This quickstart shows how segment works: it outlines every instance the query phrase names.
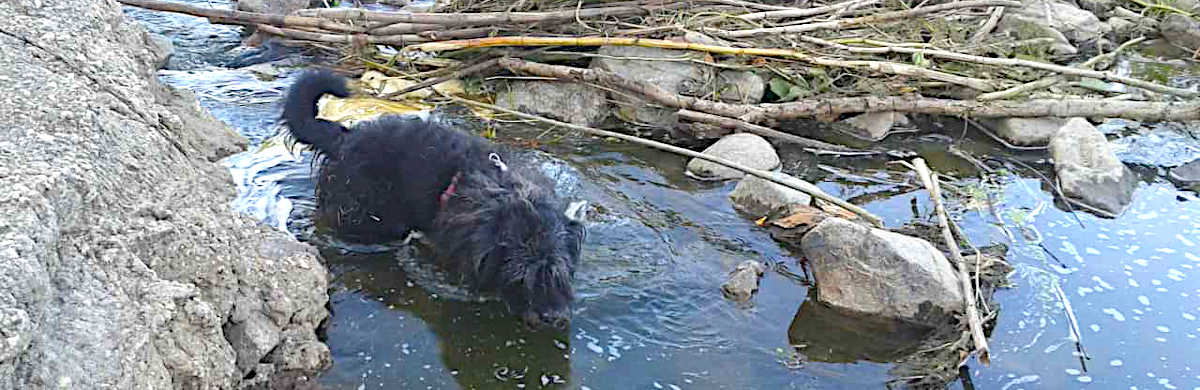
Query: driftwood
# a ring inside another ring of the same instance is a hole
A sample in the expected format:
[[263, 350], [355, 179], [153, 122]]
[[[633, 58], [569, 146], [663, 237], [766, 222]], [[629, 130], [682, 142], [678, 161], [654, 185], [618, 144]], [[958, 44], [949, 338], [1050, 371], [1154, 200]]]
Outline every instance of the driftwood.
[[723, 38], [744, 38], [764, 35], [787, 34], [795, 34], [820, 30], [830, 30], [843, 29], [856, 26], [880, 23], [911, 18], [937, 12], [964, 8], [1002, 6], [1007, 7], [1021, 7], [1021, 2], [1007, 0], [967, 0], [963, 1], [956, 1], [902, 11], [895, 11], [854, 18], [788, 26], [729, 31], [709, 31]]
[[731, 118], [683, 109], [676, 112], [678, 117], [689, 121], [705, 123], [718, 126], [722, 128], [751, 133], [761, 136], [776, 139], [809, 148], [825, 151], [852, 153], [863, 155], [875, 154], [879, 153], [853, 149], [791, 134]]
[[210, 22], [217, 24], [254, 25], [267, 25], [292, 28], [303, 27], [322, 29], [336, 32], [355, 33], [366, 32], [363, 28], [332, 21], [327, 19], [299, 16], [257, 13], [223, 9], [197, 7], [181, 3], [155, 0], [117, 0], [122, 4], [147, 9], [169, 12], [180, 13], [208, 18]]
[[[986, 365], [990, 364], [989, 346], [982, 327], [982, 319], [979, 314], [975, 293], [972, 282], [967, 270], [967, 262], [962, 256], [957, 239], [953, 234], [948, 215], [943, 205], [938, 177], [928, 167], [922, 158], [915, 158], [909, 166], [915, 171], [924, 185], [928, 189], [931, 201], [935, 207], [944, 240], [955, 263], [962, 292], [966, 311], [965, 315], [970, 329], [975, 350], [978, 355], [980, 362]], [[977, 255], [976, 264], [981, 263]], [[965, 240], [967, 237], [958, 237]]]
[[845, 114], [892, 111], [952, 116], [988, 117], [1119, 117], [1151, 121], [1183, 121], [1200, 119], [1200, 102], [1168, 103], [1157, 102], [1101, 101], [1081, 99], [1045, 99], [1041, 100], [984, 102], [916, 97], [857, 97], [804, 100], [786, 103], [747, 105], [716, 102], [671, 93], [649, 83], [627, 79], [607, 71], [543, 64], [511, 58], [500, 59], [500, 65], [514, 72], [597, 84], [639, 94], [654, 102], [673, 108], [697, 111], [733, 118], [752, 123], [759, 123], [769, 119], [776, 120], [812, 117], [835, 117]]
[[[359, 9], [343, 8], [309, 9], [298, 11], [299, 15], [325, 18], [355, 20], [389, 23], [428, 24], [444, 27], [480, 25], [516, 25], [540, 23], [572, 22], [579, 18], [588, 18], [602, 16], [629, 16], [644, 15], [654, 11], [670, 10], [688, 7], [687, 2], [655, 1], [658, 5], [585, 8], [587, 9], [544, 12], [494, 12], [472, 13], [416, 13], [369, 11]], [[384, 25], [373, 28], [382, 31]]]

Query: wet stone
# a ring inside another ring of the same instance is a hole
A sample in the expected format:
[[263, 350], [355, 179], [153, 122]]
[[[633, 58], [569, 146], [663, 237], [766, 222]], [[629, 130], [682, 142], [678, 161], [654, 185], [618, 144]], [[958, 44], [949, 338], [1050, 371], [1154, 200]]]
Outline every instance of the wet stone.
[[752, 260], [748, 260], [739, 264], [730, 274], [729, 280], [724, 283], [721, 288], [724, 296], [729, 299], [734, 301], [741, 302], [749, 301], [758, 289], [759, 281], [766, 269], [765, 265], [760, 262]]
[[1048, 144], [1051, 139], [1068, 120], [1061, 118], [1005, 118], [987, 121], [983, 123], [993, 130], [997, 136], [1014, 145], [1023, 146], [1042, 146]]
[[844, 123], [850, 126], [847, 130], [854, 136], [873, 141], [877, 141], [881, 140], [887, 136], [892, 128], [899, 126], [905, 126], [909, 124], [908, 118], [904, 114], [891, 111], [879, 112], [865, 113], [845, 120]]
[[839, 218], [827, 218], [805, 235], [801, 241], [801, 248], [812, 269], [817, 290], [816, 297], [822, 303], [847, 312], [882, 319], [892, 319], [934, 325], [950, 320], [953, 314], [963, 310], [962, 294], [955, 273], [942, 253], [925, 240], [865, 226]]
[[[776, 213], [783, 215], [788, 215], [796, 212], [798, 208], [809, 205], [811, 201], [811, 196], [805, 193], [753, 175], [747, 175], [738, 184], [729, 196], [736, 208], [745, 213], [758, 216]], [[816, 186], [796, 178], [793, 182], [803, 186], [818, 190]]]
[[1098, 210], [1103, 216], [1113, 216], [1121, 214], [1131, 201], [1135, 186], [1133, 175], [1117, 157], [1104, 135], [1084, 119], [1074, 117], [1055, 135], [1049, 145], [1051, 155], [1054, 160], [1056, 173], [1064, 194]]
[[607, 103], [604, 91], [578, 83], [551, 81], [516, 81], [508, 84], [508, 90], [497, 95], [497, 105], [524, 112], [548, 117], [579, 125], [593, 126], [604, 120], [607, 115]]
[[[780, 159], [774, 148], [768, 141], [757, 135], [745, 133], [738, 133], [724, 137], [703, 151], [703, 153], [733, 161], [752, 168], [763, 170], [772, 170], [780, 167]], [[687, 175], [700, 180], [711, 180], [716, 181], [742, 178], [745, 173], [705, 160], [694, 158], [687, 164]]]

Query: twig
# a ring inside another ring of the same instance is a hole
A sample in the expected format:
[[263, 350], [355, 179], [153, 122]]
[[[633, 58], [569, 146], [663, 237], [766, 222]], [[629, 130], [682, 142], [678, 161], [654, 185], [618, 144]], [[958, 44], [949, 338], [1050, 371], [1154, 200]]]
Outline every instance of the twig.
[[500, 65], [514, 72], [607, 85], [642, 95], [659, 104], [678, 109], [686, 109], [733, 118], [752, 123], [760, 123], [768, 119], [793, 119], [816, 116], [831, 117], [854, 113], [893, 111], [952, 116], [995, 117], [1069, 117], [1084, 116], [1119, 117], [1149, 121], [1183, 121], [1200, 119], [1200, 102], [1149, 102], [1052, 99], [1041, 100], [984, 102], [899, 96], [885, 97], [872, 96], [805, 100], [783, 103], [749, 105], [714, 102], [671, 93], [655, 85], [640, 81], [628, 79], [607, 71], [536, 63], [512, 58], [500, 60]]
[[361, 20], [388, 23], [372, 28], [377, 31], [395, 23], [422, 24], [433, 24], [445, 27], [476, 25], [511, 25], [541, 23], [568, 22], [574, 21], [576, 17], [585, 18], [604, 16], [629, 16], [644, 15], [656, 11], [677, 9], [687, 7], [687, 2], [675, 2], [652, 6], [633, 6], [590, 8], [581, 9], [577, 12], [573, 9], [569, 10], [548, 12], [492, 12], [470, 13], [417, 13], [370, 11], [353, 8], [337, 8], [307, 9], [298, 11], [298, 15], [338, 19]]
[[846, 61], [813, 56], [798, 51], [783, 49], [742, 48], [665, 40], [615, 37], [533, 37], [517, 36], [515, 37], [495, 37], [424, 43], [407, 47], [408, 50], [432, 52], [486, 47], [511, 46], [634, 46], [689, 50], [729, 55], [744, 55], [785, 58], [793, 59], [820, 66], [867, 69], [882, 73], [927, 78], [956, 84], [982, 91], [993, 91], [998, 86], [992, 81], [960, 76], [907, 64], [882, 61], [851, 60]]
[[[839, 10], [853, 6], [861, 6], [872, 5], [879, 2], [879, 0], [850, 0], [842, 2], [819, 7], [789, 9], [765, 11], [734, 16], [734, 18], [745, 21], [753, 21], [767, 19], [796, 18], [817, 15]], [[701, 25], [706, 22], [725, 18], [711, 18], [700, 21]]]
[[[982, 94], [976, 97], [976, 100], [984, 101], [1004, 99], [1053, 86], [1065, 80], [1063, 76], [1059, 75], [1055, 75], [1000, 91]], [[1111, 52], [1099, 55], [1092, 58], [1077, 66], [1078, 69], [1087, 70], [1100, 61], [1106, 59], [1114, 57], [1128, 47], [1141, 42], [1145, 40], [1145, 37], [1139, 37], [1124, 43]]]
[[744, 38], [765, 35], [800, 33], [828, 29], [839, 29], [868, 24], [875, 24], [897, 20], [913, 18], [919, 16], [942, 11], [965, 8], [997, 6], [1008, 7], [1021, 7], [1021, 2], [1006, 0], [966, 0], [964, 1], [956, 1], [925, 7], [921, 7], [908, 10], [888, 12], [861, 17], [789, 26], [752, 29], [721, 32], [716, 34], [725, 38]]
[[448, 95], [440, 94], [444, 97], [459, 103], [471, 105], [516, 116], [582, 132], [596, 136], [615, 138], [629, 142], [689, 157], [702, 159], [771, 181], [776, 183], [805, 193], [811, 196], [834, 204], [858, 215], [876, 226], [883, 226], [883, 220], [862, 208], [827, 194], [813, 187], [796, 183], [800, 180], [779, 172], [766, 171], [749, 167], [726, 159], [634, 136], [577, 125], [529, 114], [489, 104], [479, 102]]
[[186, 4], [155, 0], [118, 0], [121, 4], [152, 10], [179, 13], [207, 18], [211, 23], [250, 26], [262, 24], [284, 27], [304, 27], [315, 28], [338, 32], [355, 33], [364, 32], [363, 28], [339, 23], [325, 19], [299, 16], [257, 13], [225, 9], [196, 7]]
[[741, 7], [752, 9], [769, 10], [794, 10], [795, 8], [762, 4], [758, 2], [735, 0], [712, 0], [713, 2], [732, 6]]
[[711, 124], [727, 129], [732, 129], [756, 134], [761, 136], [773, 138], [811, 148], [839, 152], [854, 153], [860, 155], [879, 154], [879, 152], [857, 150], [787, 133], [762, 126], [749, 123], [736, 119], [683, 109], [677, 112], [678, 117], [686, 120]]
[[449, 75], [428, 79], [383, 96], [384, 99], [389, 99], [406, 94], [413, 91], [432, 86], [451, 80], [465, 77], [495, 66], [499, 59], [493, 58], [459, 70]]
[[1082, 332], [1080, 332], [1076, 318], [1072, 307], [1066, 295], [1062, 290], [1059, 284], [1057, 282], [1053, 283], [1056, 292], [1060, 300], [1063, 304], [1066, 315], [1068, 320], [1069, 330], [1075, 343], [1076, 349], [1080, 354], [1080, 362], [1083, 372], [1087, 372], [1086, 364], [1085, 360], [1090, 360], [1090, 356], [1087, 355], [1082, 343]]
[[980, 28], [968, 41], [972, 44], [976, 44], [980, 42], [990, 34], [990, 33], [996, 26], [1001, 18], [1005, 9], [1004, 7], [992, 7], [989, 18], [985, 22]]
[[424, 35], [407, 34], [382, 36], [361, 34], [332, 34], [284, 28], [268, 25], [257, 25], [258, 30], [274, 35], [309, 41], [337, 43], [342, 43], [360, 46], [370, 44], [381, 44], [403, 46], [415, 43], [429, 42], [454, 36], [458, 37], [483, 36], [490, 34], [493, 29], [489, 27], [464, 29], [441, 32], [428, 32]]
[[962, 255], [956, 239], [952, 231], [950, 220], [942, 202], [940, 187], [937, 177], [931, 171], [922, 158], [915, 158], [909, 166], [914, 169], [929, 192], [930, 198], [934, 205], [942, 230], [942, 234], [951, 255], [954, 259], [963, 296], [965, 301], [966, 317], [970, 328], [975, 349], [978, 354], [979, 359], [985, 366], [990, 364], [989, 348], [982, 326], [982, 321], [979, 315], [973, 286], [967, 270], [967, 263]]
[[[1079, 67], [1072, 67], [1015, 58], [995, 58], [978, 56], [942, 50], [893, 46], [889, 46], [873, 48], [859, 48], [842, 45], [837, 47], [851, 52], [879, 54], [893, 53], [918, 54], [930, 57], [937, 57], [959, 61], [1003, 67], [1011, 67], [1016, 66], [1049, 71], [1065, 75], [1087, 77], [1116, 82], [1161, 93], [1186, 97], [1200, 97], [1200, 92], [1190, 90], [1171, 87], [1116, 74], [1111, 72], [1104, 72], [1086, 69], [1100, 60], [1115, 55], [1116, 51], [1095, 57]], [[1118, 50], [1140, 41], [1145, 38], [1139, 38], [1122, 45]], [[810, 37], [804, 40], [816, 42], [829, 42]], [[985, 100], [991, 100], [983, 96], [992, 94], [984, 94], [978, 99]], [[994, 92], [994, 95], [1002, 92]]]

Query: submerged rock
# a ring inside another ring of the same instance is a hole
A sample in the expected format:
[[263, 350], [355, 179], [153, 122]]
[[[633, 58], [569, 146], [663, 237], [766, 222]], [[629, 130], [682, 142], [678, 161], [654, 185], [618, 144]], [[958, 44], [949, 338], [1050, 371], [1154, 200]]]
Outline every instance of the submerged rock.
[[752, 260], [748, 260], [739, 264], [730, 274], [729, 280], [722, 285], [722, 291], [724, 296], [729, 299], [740, 302], [748, 301], [758, 289], [759, 281], [766, 269], [765, 265], [760, 262]]
[[579, 125], [594, 126], [604, 120], [608, 113], [605, 91], [579, 83], [552, 81], [515, 81], [509, 83], [507, 91], [503, 91], [497, 95], [497, 105], [519, 111], [548, 117]]
[[[602, 46], [597, 53], [606, 57], [597, 57], [591, 62], [590, 68], [609, 71], [626, 78], [640, 81], [655, 85], [671, 93], [680, 93], [691, 96], [693, 91], [712, 82], [713, 74], [707, 67], [697, 65], [687, 61], [674, 61], [662, 59], [677, 59], [702, 58], [702, 54], [692, 52], [633, 46]], [[616, 115], [624, 121], [664, 128], [672, 128], [677, 121], [676, 109], [652, 107], [645, 101], [624, 94], [614, 93], [609, 97], [620, 104]]]
[[1062, 118], [1044, 117], [1046, 118], [1008, 118], [989, 120], [983, 122], [994, 131], [996, 135], [1011, 144], [1021, 146], [1043, 146], [1048, 144], [1053, 136], [1066, 124], [1067, 120]]
[[861, 138], [873, 141], [878, 141], [884, 139], [889, 133], [892, 128], [896, 126], [905, 126], [909, 124], [907, 116], [901, 113], [890, 111], [884, 112], [874, 112], [861, 114], [847, 119], [844, 121], [851, 129], [852, 135]]
[[[763, 138], [757, 135], [746, 133], [738, 133], [725, 136], [703, 151], [703, 153], [733, 161], [752, 168], [763, 170], [772, 170], [780, 167], [780, 159], [773, 146]], [[742, 178], [745, 173], [715, 163], [697, 158], [693, 158], [687, 165], [687, 174], [695, 179], [716, 181]]]
[[804, 346], [803, 352], [805, 357], [813, 361], [832, 363], [853, 363], [863, 361], [882, 363], [896, 362], [917, 351], [932, 330], [928, 326], [846, 313], [820, 303], [812, 299], [808, 299], [801, 304], [788, 328], [788, 344]]
[[[746, 175], [729, 195], [735, 207], [745, 213], [758, 216], [774, 213], [789, 215], [795, 212], [800, 208], [807, 206], [811, 203], [811, 196], [806, 193], [751, 175]], [[792, 177], [797, 185], [819, 190], [816, 186], [800, 179]]]
[[963, 311], [963, 300], [956, 274], [942, 253], [926, 240], [868, 227], [839, 218], [827, 218], [806, 234], [801, 241], [801, 248], [812, 269], [817, 290], [815, 295], [819, 301], [832, 307], [852, 313], [932, 325], [938, 325], [950, 319], [952, 314]]
[[[160, 56], [149, 51], [146, 31], [123, 16], [119, 3], [91, 0], [61, 0], [30, 7], [17, 2], [0, 2], [0, 86], [5, 97], [0, 111], [0, 239], [0, 334], [0, 388], [145, 389], [235, 389], [248, 377], [272, 378], [256, 369], [290, 367], [311, 373], [323, 369], [329, 360], [290, 361], [290, 356], [263, 354], [286, 346], [285, 340], [319, 344], [316, 329], [328, 316], [328, 274], [310, 247], [228, 209], [234, 191], [228, 170], [212, 162], [244, 147], [246, 142], [200, 108], [190, 94], [173, 92], [158, 83], [153, 73]], [[257, 329], [236, 330], [235, 310], [255, 319]]]
[[1131, 201], [1136, 184], [1132, 174], [1117, 157], [1104, 135], [1083, 118], [1072, 118], [1055, 135], [1049, 145], [1059, 183], [1064, 194], [1098, 210], [1109, 217], [1121, 214]]
[[1200, 22], [1183, 15], [1177, 14], [1171, 14], [1164, 18], [1159, 28], [1160, 33], [1168, 42], [1185, 48], [1189, 50], [1196, 50], [1200, 49]]

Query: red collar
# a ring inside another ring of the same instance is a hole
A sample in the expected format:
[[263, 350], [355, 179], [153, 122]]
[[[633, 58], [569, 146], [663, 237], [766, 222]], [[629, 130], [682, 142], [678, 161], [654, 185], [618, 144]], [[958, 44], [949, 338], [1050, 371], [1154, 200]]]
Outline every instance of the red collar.
[[445, 189], [439, 196], [439, 205], [441, 209], [444, 209], [448, 201], [456, 192], [457, 184], [463, 173], [459, 172], [453, 176], [449, 185]]

